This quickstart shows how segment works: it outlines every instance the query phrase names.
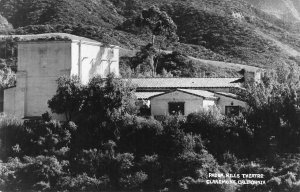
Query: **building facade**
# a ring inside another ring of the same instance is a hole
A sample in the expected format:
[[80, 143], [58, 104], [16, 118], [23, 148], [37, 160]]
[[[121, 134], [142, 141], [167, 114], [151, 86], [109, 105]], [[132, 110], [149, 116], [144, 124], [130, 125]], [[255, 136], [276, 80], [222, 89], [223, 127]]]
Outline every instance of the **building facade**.
[[[82, 83], [86, 84], [91, 77], [99, 75], [104, 78], [110, 73], [115, 73], [118, 77], [119, 73], [119, 49], [115, 46], [107, 46], [95, 41], [67, 34], [44, 34], [29, 37], [25, 35], [18, 43], [18, 62], [17, 81], [16, 86], [5, 90], [4, 93], [4, 113], [11, 114], [22, 118], [39, 116], [49, 110], [48, 107], [48, 101], [56, 93], [57, 87], [57, 79], [61, 76], [65, 75], [70, 77], [74, 75], [79, 76]], [[56, 37], [53, 39], [49, 39], [49, 36]]]
[[215, 97], [213, 93], [201, 90], [178, 89], [177, 90], [169, 92], [164, 93], [159, 95], [153, 96], [150, 98], [151, 108], [151, 114], [154, 116], [177, 115], [175, 114], [186, 115], [203, 110], [208, 110], [216, 105], [217, 97]]
[[243, 99], [234, 93], [243, 88], [243, 83], [239, 82], [240, 78], [136, 78], [131, 80], [137, 87], [136, 97], [140, 100], [140, 105], [147, 105], [153, 116], [157, 116], [170, 115], [174, 114], [173, 110], [175, 107], [175, 113], [185, 115], [192, 113], [210, 109], [213, 108], [218, 108], [221, 114], [228, 115], [237, 115], [240, 113], [241, 109], [246, 107], [246, 103], [242, 100]]

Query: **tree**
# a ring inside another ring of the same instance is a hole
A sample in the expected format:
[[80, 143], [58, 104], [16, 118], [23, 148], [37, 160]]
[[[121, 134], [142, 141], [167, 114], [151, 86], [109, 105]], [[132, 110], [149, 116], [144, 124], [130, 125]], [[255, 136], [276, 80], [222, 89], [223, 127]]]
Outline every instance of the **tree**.
[[66, 114], [67, 121], [73, 120], [78, 127], [76, 134], [72, 143], [75, 146], [74, 149], [78, 150], [82, 148], [86, 148], [98, 146], [98, 147], [106, 141], [111, 139], [112, 140], [118, 138], [119, 133], [117, 124], [120, 118], [126, 114], [136, 114], [137, 112], [135, 93], [135, 87], [128, 81], [114, 78], [113, 73], [106, 78], [96, 77], [91, 79], [88, 85], [82, 85], [77, 78], [60, 77], [58, 81], [59, 84], [57, 92], [49, 102], [49, 108], [55, 113], [62, 114]]
[[85, 85], [81, 84], [78, 77], [73, 77], [69, 78], [65, 76], [60, 77], [57, 81], [58, 85], [57, 91], [53, 98], [48, 101], [48, 105], [52, 112], [59, 114], [65, 114], [67, 122], [78, 117], [90, 119], [98, 119], [106, 120], [113, 116], [112, 115], [116, 113], [121, 114], [130, 113], [128, 114], [136, 113], [135, 102], [135, 87], [131, 85], [130, 81], [125, 81], [120, 79], [116, 79], [113, 74], [109, 74], [107, 78], [104, 79], [99, 76], [92, 78], [88, 84], [89, 85]]
[[[156, 68], [154, 65], [154, 61], [156, 57], [157, 59], [158, 54], [159, 54], [152, 44], [147, 44], [146, 46], [142, 46], [139, 52], [137, 52], [135, 57], [133, 60], [132, 58], [133, 62], [132, 64], [137, 67], [138, 65], [140, 69], [139, 73], [146, 75], [151, 71], [151, 75], [154, 76], [155, 74]], [[148, 66], [149, 66], [150, 63], [150, 70]]]
[[101, 78], [100, 76], [92, 78], [87, 86], [87, 91], [88, 95], [86, 101], [83, 106], [83, 112], [87, 115], [92, 119], [110, 120], [114, 115], [134, 114], [136, 113], [135, 100], [135, 88], [130, 81], [125, 81], [120, 79], [116, 79], [112, 73], [105, 79]]
[[66, 121], [70, 121], [76, 114], [80, 113], [82, 105], [83, 105], [85, 100], [87, 96], [86, 91], [86, 87], [80, 83], [79, 78], [74, 76], [74, 77], [69, 78], [65, 76], [62, 76], [57, 80], [58, 86], [56, 93], [52, 99], [48, 101], [49, 108], [50, 108], [53, 113], [61, 114], [65, 114]]
[[[160, 43], [159, 50], [159, 54], [162, 47], [162, 43], [166, 40], [177, 41], [178, 38], [176, 34], [177, 27], [175, 23], [173, 22], [172, 18], [168, 16], [167, 12], [162, 11], [157, 7], [156, 6], [152, 6], [147, 10], [143, 10], [140, 16], [136, 18], [136, 26], [140, 27], [146, 31], [146, 33], [151, 34], [152, 38], [151, 43], [147, 45], [149, 51], [148, 52], [148, 56], [149, 62], [153, 72], [153, 77], [155, 74], [157, 62], [157, 54], [154, 48], [155, 44], [155, 41], [157, 36], [161, 36], [162, 37], [162, 41]], [[155, 58], [156, 56], [156, 60], [155, 62]]]
[[246, 115], [249, 123], [254, 132], [254, 136], [256, 141], [258, 152], [260, 148], [262, 153], [265, 153], [265, 149], [269, 147], [272, 143], [277, 145], [277, 149], [287, 152], [295, 151], [296, 147], [300, 146], [299, 139], [300, 124], [299, 119], [300, 117], [298, 111], [300, 102], [298, 94], [300, 89], [299, 84], [299, 69], [294, 67], [284, 68], [277, 71], [272, 71], [265, 75], [261, 82], [248, 85], [246, 100], [249, 106], [248, 112]]
[[152, 39], [151, 44], [153, 45], [155, 44], [155, 40], [157, 36], [163, 36], [165, 40], [166, 39], [177, 39], [177, 37], [176, 33], [177, 27], [172, 18], [168, 16], [167, 12], [162, 11], [157, 7], [156, 6], [152, 6], [147, 10], [143, 10], [141, 14], [136, 20], [136, 25], [142, 28], [152, 35]]

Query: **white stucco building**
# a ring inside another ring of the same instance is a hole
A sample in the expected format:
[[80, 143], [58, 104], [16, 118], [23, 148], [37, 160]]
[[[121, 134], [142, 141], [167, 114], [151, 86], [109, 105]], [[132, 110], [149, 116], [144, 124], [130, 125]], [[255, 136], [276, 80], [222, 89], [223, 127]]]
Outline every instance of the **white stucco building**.
[[214, 93], [206, 91], [201, 90], [181, 89], [176, 90], [172, 91], [150, 97], [151, 107], [151, 113], [155, 116], [160, 116], [177, 114], [186, 115], [203, 110], [208, 110], [212, 107], [216, 106], [216, 102], [218, 98], [214, 96]]
[[5, 90], [4, 93], [4, 112], [21, 118], [39, 116], [49, 110], [48, 107], [48, 101], [56, 93], [57, 85], [56, 81], [59, 77], [64, 75], [69, 76], [75, 75], [79, 76], [82, 83], [87, 83], [91, 77], [98, 75], [105, 77], [110, 73], [114, 73], [117, 77], [119, 74], [119, 50], [117, 46], [104, 45], [96, 41], [68, 34], [54, 33], [56, 34], [27, 35], [21, 36], [15, 36], [12, 38], [18, 38], [18, 60], [17, 81], [16, 86]]
[[241, 89], [243, 84], [239, 83], [239, 78], [137, 78], [132, 80], [132, 82], [137, 85], [137, 91], [136, 96], [143, 104], [148, 103], [152, 116], [162, 116], [175, 114], [179, 114], [187, 116], [191, 113], [212, 109], [210, 108], [218, 108], [221, 114], [228, 115], [238, 115], [241, 109], [246, 107], [246, 103], [237, 95], [232, 93], [237, 89]]

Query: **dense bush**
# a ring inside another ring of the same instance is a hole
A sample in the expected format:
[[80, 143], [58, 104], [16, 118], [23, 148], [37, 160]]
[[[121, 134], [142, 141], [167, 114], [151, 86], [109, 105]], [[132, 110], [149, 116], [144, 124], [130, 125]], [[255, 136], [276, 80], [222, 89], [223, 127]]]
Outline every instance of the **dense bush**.
[[200, 134], [205, 143], [205, 146], [207, 146], [208, 150], [220, 160], [224, 159], [221, 155], [229, 151], [229, 152], [233, 153], [239, 157], [250, 157], [256, 153], [252, 148], [252, 131], [249, 127], [243, 116], [233, 117], [226, 117], [222, 115], [217, 111], [203, 111], [196, 113], [190, 114], [187, 118], [186, 122], [183, 126], [185, 132], [190, 133], [196, 134]]
[[18, 143], [23, 140], [23, 125], [21, 121], [16, 118], [8, 116], [2, 115], [0, 117], [0, 158], [1, 160], [5, 160], [9, 157], [16, 155], [19, 151], [19, 147]]
[[118, 141], [119, 150], [124, 151], [130, 152], [134, 153], [138, 158], [145, 155], [153, 155], [157, 150], [160, 146], [158, 145], [159, 141], [159, 138], [163, 131], [163, 126], [157, 121], [153, 119], [147, 119], [140, 117], [136, 117], [130, 116], [122, 120], [122, 124], [120, 128], [120, 138]]
[[86, 172], [81, 175], [78, 175], [74, 177], [70, 176], [61, 177], [57, 184], [57, 189], [65, 191], [99, 191], [97, 190], [105, 189], [107, 183], [107, 179], [105, 178], [101, 178], [102, 180], [87, 176]]
[[16, 124], [12, 124], [1, 127], [1, 145], [3, 145], [3, 155], [0, 157], [3, 159], [6, 157], [15, 157], [13, 156], [21, 157], [25, 155], [31, 156], [42, 155], [50, 155], [65, 156], [69, 149], [71, 138], [71, 134], [76, 130], [76, 126], [70, 122], [71, 123], [61, 124], [60, 122], [53, 120], [49, 121], [28, 121], [23, 124], [20, 123]]
[[65, 174], [65, 167], [69, 163], [66, 161], [59, 161], [53, 156], [40, 156], [32, 157], [24, 156], [22, 160], [15, 158], [10, 159], [7, 163], [1, 163], [0, 180], [0, 189], [9, 191], [22, 190], [49, 190], [54, 189], [59, 178]]

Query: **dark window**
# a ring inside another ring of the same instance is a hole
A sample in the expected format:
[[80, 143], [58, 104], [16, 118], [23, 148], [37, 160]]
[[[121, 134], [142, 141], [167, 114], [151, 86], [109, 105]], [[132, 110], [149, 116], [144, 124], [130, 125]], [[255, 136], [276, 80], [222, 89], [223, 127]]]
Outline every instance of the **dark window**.
[[225, 114], [229, 116], [238, 116], [240, 112], [240, 107], [238, 106], [225, 106]]
[[179, 115], [184, 115], [184, 102], [170, 102], [169, 105], [169, 114], [172, 115], [177, 115], [181, 114]]

